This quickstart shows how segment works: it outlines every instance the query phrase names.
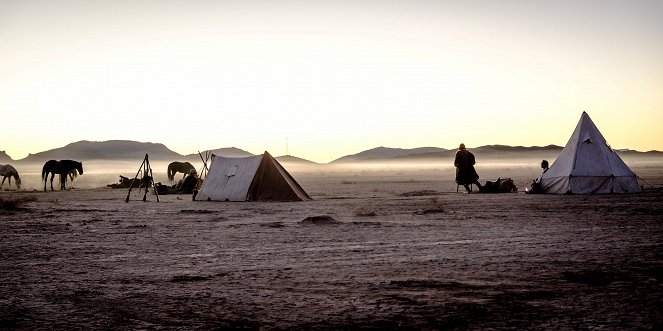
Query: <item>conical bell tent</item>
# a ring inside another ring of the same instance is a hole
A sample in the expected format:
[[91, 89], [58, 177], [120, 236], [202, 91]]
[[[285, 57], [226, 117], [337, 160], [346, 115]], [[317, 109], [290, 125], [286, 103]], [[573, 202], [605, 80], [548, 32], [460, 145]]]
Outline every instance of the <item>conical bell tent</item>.
[[610, 147], [601, 133], [586, 112], [583, 113], [574, 131], [566, 145], [550, 168], [542, 176], [540, 181], [542, 189], [545, 193], [562, 194], [597, 194], [620, 193], [636, 193], [641, 191], [635, 175], [619, 156]]

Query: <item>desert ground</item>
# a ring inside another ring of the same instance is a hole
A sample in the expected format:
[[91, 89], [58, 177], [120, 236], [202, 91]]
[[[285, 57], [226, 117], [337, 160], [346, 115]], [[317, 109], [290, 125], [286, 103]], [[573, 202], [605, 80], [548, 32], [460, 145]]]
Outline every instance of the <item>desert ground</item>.
[[[21, 191], [0, 191], [0, 329], [278, 329], [543, 329], [570, 330], [663, 329], [663, 165], [659, 163], [632, 165], [633, 170], [646, 180], [644, 193], [623, 195], [562, 196], [524, 194], [524, 188], [540, 171], [537, 163], [478, 165], [481, 181], [513, 177], [521, 192], [513, 194], [457, 194], [452, 167], [436, 165], [364, 166], [308, 169], [285, 165], [313, 199], [305, 202], [193, 202], [190, 195], [147, 196], [147, 203], [136, 188], [132, 191], [129, 203], [125, 203], [127, 189], [109, 189], [104, 186], [117, 181], [117, 173], [95, 171], [91, 164], [67, 191], [42, 192], [37, 173], [26, 173]], [[157, 180], [164, 181], [166, 173], [157, 171]], [[133, 177], [132, 168], [121, 174]]]

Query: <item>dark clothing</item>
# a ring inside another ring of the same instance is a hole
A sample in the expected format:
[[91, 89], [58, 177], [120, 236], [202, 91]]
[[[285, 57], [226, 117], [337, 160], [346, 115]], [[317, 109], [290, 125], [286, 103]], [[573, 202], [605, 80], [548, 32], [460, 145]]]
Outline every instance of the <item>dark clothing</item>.
[[[541, 181], [543, 174], [545, 174], [549, 169], [546, 165], [545, 168], [543, 162], [542, 164], [543, 172], [541, 176], [534, 180], [533, 181], [531, 185], [529, 190], [526, 191], [526, 193], [534, 193], [532, 194], [544, 193], [544, 192], [541, 186]], [[547, 161], [546, 164], [547, 166]]]
[[457, 168], [456, 173], [456, 183], [461, 185], [477, 183], [479, 176], [476, 171], [474, 167], [475, 162], [475, 158], [472, 153], [465, 149], [461, 149], [456, 152], [455, 160], [453, 165]]
[[179, 189], [179, 192], [186, 194], [191, 194], [196, 187], [197, 185], [198, 179], [196, 176], [192, 175], [188, 175], [184, 180], [182, 184]]

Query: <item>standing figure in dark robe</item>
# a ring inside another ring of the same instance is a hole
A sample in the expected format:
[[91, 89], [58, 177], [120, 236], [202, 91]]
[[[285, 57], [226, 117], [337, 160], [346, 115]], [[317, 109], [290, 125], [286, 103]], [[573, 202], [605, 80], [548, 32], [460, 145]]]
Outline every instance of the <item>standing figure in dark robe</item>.
[[474, 167], [475, 162], [475, 158], [473, 154], [466, 149], [465, 145], [461, 142], [459, 149], [456, 153], [455, 158], [454, 165], [456, 168], [456, 183], [465, 187], [468, 193], [472, 192], [471, 191], [469, 184], [476, 184], [480, 191], [482, 187], [478, 181], [479, 177]]

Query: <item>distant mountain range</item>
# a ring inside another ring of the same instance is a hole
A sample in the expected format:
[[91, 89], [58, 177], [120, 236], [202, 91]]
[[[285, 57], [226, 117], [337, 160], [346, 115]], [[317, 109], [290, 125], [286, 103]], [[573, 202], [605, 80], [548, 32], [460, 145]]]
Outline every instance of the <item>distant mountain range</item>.
[[[361, 162], [382, 161], [429, 160], [442, 159], [449, 159], [455, 157], [456, 149], [451, 150], [442, 148], [432, 147], [428, 147], [409, 149], [379, 147], [359, 153], [342, 157], [331, 162], [334, 163]], [[470, 149], [477, 157], [494, 159], [511, 158], [521, 158], [525, 157], [536, 158], [555, 158], [557, 154], [561, 151], [562, 147], [553, 145], [541, 147], [536, 146], [532, 147], [497, 145], [488, 145]]]
[[181, 155], [169, 149], [165, 145], [158, 143], [147, 143], [123, 140], [112, 140], [103, 142], [81, 141], [69, 144], [65, 146], [33, 154], [29, 154], [26, 158], [21, 160], [27, 162], [44, 162], [51, 159], [92, 160], [134, 159], [143, 159], [146, 153], [150, 155], [150, 160], [167, 160], [181, 158]]
[[[161, 143], [149, 143], [124, 140], [110, 140], [101, 142], [85, 141], [81, 141], [69, 144], [63, 147], [53, 149], [33, 154], [29, 154], [26, 158], [18, 160], [11, 159], [4, 151], [0, 152], [0, 163], [21, 162], [45, 162], [52, 159], [60, 160], [62, 159], [81, 160], [142, 160], [147, 153], [152, 161], [183, 161], [196, 162], [201, 161], [201, 156], [197, 153], [185, 155], [180, 154], [171, 150]], [[208, 150], [213, 154], [226, 157], [243, 157], [255, 155], [239, 148], [231, 147]], [[292, 156], [281, 156], [276, 158], [283, 162], [296, 163], [306, 163], [315, 164], [315, 162]], [[204, 151], [201, 152], [204, 158]]]
[[[25, 158], [20, 160], [12, 160], [4, 151], [0, 153], [0, 163], [21, 162], [44, 162], [51, 159], [94, 160], [140, 160], [148, 153], [151, 160], [166, 161], [200, 161], [200, 157], [197, 153], [182, 155], [171, 150], [161, 143], [149, 143], [124, 140], [111, 140], [102, 142], [82, 141], [72, 143], [62, 147], [29, 155]], [[408, 149], [398, 148], [378, 147], [355, 154], [344, 156], [329, 163], [337, 164], [361, 162], [418, 161], [446, 159], [451, 159], [455, 154], [456, 150], [434, 147], [425, 147]], [[554, 145], [526, 147], [522, 146], [488, 145], [469, 149], [480, 159], [537, 158], [554, 160], [563, 147]], [[228, 157], [247, 157], [255, 154], [234, 147], [212, 149], [212, 154]], [[641, 152], [627, 149], [617, 151], [621, 156], [638, 157], [663, 157], [663, 152], [657, 151]], [[289, 155], [276, 157], [279, 161], [287, 163], [316, 164], [315, 162]]]
[[[241, 149], [233, 147], [229, 147], [227, 148], [221, 148], [210, 150], [212, 154], [226, 157], [242, 157], [253, 156], [253, 154]], [[201, 157], [197, 152], [192, 154], [184, 155], [183, 159], [190, 161], [200, 161]], [[205, 151], [200, 151], [203, 157]]]
[[363, 161], [379, 160], [393, 158], [401, 158], [411, 156], [442, 154], [447, 153], [449, 150], [443, 148], [431, 147], [425, 147], [409, 149], [381, 147], [383, 146], [360, 152], [356, 154], [344, 156], [333, 161], [330, 163], [341, 163]]

